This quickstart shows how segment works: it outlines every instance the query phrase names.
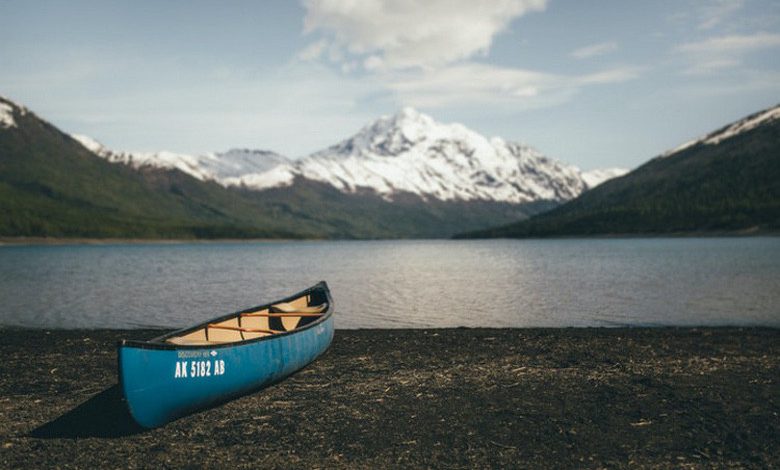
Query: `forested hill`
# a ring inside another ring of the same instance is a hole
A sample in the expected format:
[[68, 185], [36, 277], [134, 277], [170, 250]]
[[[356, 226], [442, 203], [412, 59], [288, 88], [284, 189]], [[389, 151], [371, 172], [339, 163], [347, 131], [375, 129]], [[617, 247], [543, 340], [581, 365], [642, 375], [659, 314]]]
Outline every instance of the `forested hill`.
[[[414, 194], [399, 193], [393, 202], [371, 191], [343, 192], [325, 183], [297, 177], [293, 184], [259, 191], [239, 185], [227, 187], [216, 180], [198, 178], [176, 167], [169, 168], [146, 164], [136, 165], [109, 160], [23, 107], [0, 97], [0, 237], [167, 238], [358, 238], [449, 237], [465, 228], [475, 229], [508, 222], [551, 207], [555, 202], [543, 201], [520, 204], [497, 201], [451, 201], [425, 200]], [[253, 154], [248, 157], [267, 158], [265, 154]]]
[[622, 177], [611, 180], [550, 211], [520, 222], [491, 229], [461, 234], [460, 238], [580, 236], [601, 235], [733, 232], [742, 231], [774, 231], [780, 229], [780, 105], [747, 117], [661, 155]]

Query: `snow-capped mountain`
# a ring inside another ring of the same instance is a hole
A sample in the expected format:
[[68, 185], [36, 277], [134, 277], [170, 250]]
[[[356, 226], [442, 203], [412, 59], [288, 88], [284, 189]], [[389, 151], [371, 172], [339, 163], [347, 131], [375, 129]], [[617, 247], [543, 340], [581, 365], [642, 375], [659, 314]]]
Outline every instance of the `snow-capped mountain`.
[[0, 129], [8, 129], [16, 127], [18, 126], [14, 117], [14, 110], [16, 109], [21, 116], [27, 115], [28, 111], [26, 107], [18, 105], [0, 94]]
[[13, 110], [12, 106], [3, 102], [0, 102], [0, 127], [5, 128], [15, 127], [16, 125], [13, 115]]
[[582, 173], [582, 177], [588, 188], [590, 189], [600, 185], [608, 180], [622, 176], [628, 172], [628, 170], [621, 168], [607, 168], [605, 169], [599, 169], [583, 172]]
[[269, 151], [242, 149], [234, 149], [221, 153], [209, 153], [201, 155], [190, 155], [165, 151], [157, 152], [121, 152], [110, 150], [102, 144], [89, 136], [73, 133], [72, 137], [94, 153], [114, 163], [122, 163], [138, 168], [146, 166], [168, 169], [176, 169], [201, 180], [214, 180], [226, 186], [236, 184], [231, 181], [250, 173], [263, 173], [275, 167], [290, 162], [285, 157]]
[[754, 129], [760, 125], [769, 123], [780, 118], [780, 104], [771, 108], [755, 113], [696, 139], [687, 142], [677, 147], [664, 152], [660, 157], [667, 157], [678, 153], [696, 145], [715, 145], [724, 140]]
[[[327, 183], [346, 193], [369, 189], [391, 200], [397, 193], [411, 193], [427, 199], [472, 201], [477, 200], [519, 203], [541, 200], [567, 201], [612, 176], [622, 174], [623, 169], [585, 175], [578, 168], [547, 157], [532, 147], [496, 138], [488, 139], [460, 124], [441, 124], [411, 108], [406, 108], [394, 116], [383, 117], [359, 131], [356, 135], [337, 144], [293, 163], [282, 172], [279, 168], [272, 170], [277, 184], [289, 184], [295, 176]], [[265, 181], [264, 175], [253, 175], [256, 181]], [[252, 180], [244, 183], [251, 187]]]
[[202, 180], [213, 180], [225, 186], [239, 186], [255, 190], [291, 185], [299, 177], [328, 184], [343, 192], [372, 191], [389, 200], [402, 193], [414, 194], [426, 199], [521, 203], [542, 200], [566, 201], [609, 179], [627, 173], [622, 169], [609, 169], [586, 172], [546, 156], [529, 146], [496, 138], [488, 139], [460, 124], [442, 124], [411, 108], [405, 108], [396, 115], [383, 117], [360, 130], [356, 135], [333, 146], [298, 160], [290, 160], [273, 152], [252, 150], [233, 150], [223, 153], [191, 155], [168, 152], [114, 152], [88, 136], [76, 135], [72, 136], [96, 154], [113, 162], [120, 162], [136, 167], [149, 166], [180, 170]]

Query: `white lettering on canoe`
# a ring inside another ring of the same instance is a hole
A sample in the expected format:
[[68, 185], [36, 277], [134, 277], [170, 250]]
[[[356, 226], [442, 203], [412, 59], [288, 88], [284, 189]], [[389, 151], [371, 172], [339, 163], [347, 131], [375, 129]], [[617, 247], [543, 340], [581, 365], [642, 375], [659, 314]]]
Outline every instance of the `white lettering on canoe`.
[[225, 371], [225, 360], [202, 360], [200, 361], [176, 361], [176, 365], [175, 369], [174, 378], [194, 378], [224, 375]]
[[176, 363], [175, 378], [178, 378], [187, 377], [187, 361], [177, 361]]
[[206, 358], [210, 355], [209, 351], [203, 350], [180, 350], [176, 352], [179, 359], [187, 359], [202, 358], [200, 357]]

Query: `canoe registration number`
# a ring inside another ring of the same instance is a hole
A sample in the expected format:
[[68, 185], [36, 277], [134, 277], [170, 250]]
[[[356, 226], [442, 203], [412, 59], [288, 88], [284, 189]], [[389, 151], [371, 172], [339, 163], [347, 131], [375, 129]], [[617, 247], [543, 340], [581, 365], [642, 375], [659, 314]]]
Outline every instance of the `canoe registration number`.
[[176, 361], [176, 366], [174, 376], [174, 378], [187, 378], [206, 377], [224, 375], [225, 371], [225, 364], [224, 360], [215, 359], [215, 360]]

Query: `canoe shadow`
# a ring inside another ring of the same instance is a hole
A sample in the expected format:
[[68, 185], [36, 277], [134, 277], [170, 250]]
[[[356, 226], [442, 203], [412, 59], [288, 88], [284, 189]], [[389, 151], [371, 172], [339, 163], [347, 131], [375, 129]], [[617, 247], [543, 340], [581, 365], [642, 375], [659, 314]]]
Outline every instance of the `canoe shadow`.
[[133, 420], [123, 400], [123, 394], [119, 385], [115, 384], [94, 396], [63, 415], [29, 432], [31, 437], [48, 439], [59, 438], [79, 438], [94, 437], [115, 438], [127, 436], [146, 431]]

